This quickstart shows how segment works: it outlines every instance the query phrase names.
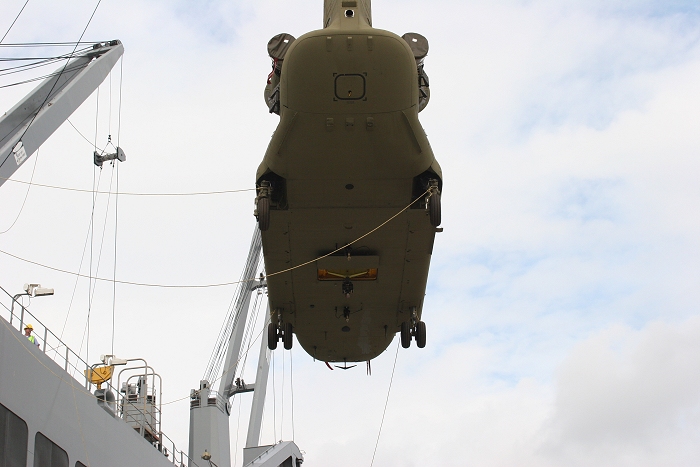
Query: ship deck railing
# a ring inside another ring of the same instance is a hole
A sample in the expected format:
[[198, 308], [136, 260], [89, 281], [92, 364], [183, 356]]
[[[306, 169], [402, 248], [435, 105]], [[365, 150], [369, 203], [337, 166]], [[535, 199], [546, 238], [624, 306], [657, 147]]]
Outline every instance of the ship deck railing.
[[[55, 334], [4, 288], [0, 285], [0, 315], [11, 327], [22, 335], [23, 327], [28, 323], [32, 323], [36, 346], [42, 352], [63, 368], [67, 374], [91, 393], [96, 387], [87, 376], [90, 371], [91, 366], [70, 348]], [[162, 453], [170, 462], [179, 467], [199, 467], [184, 451], [178, 449], [173, 441], [160, 430], [160, 412], [154, 405], [154, 411], [145, 411], [138, 405], [131, 402], [127, 395], [123, 394], [109, 382], [101, 383], [115, 394], [115, 415], [137, 431], [150, 433], [154, 439], [151, 444]], [[141, 412], [140, 416], [134, 418], [133, 413], [127, 415], [128, 421], [123, 417], [121, 412], [125, 406]], [[154, 414], [158, 419], [157, 426], [159, 430], [155, 430], [152, 421]], [[144, 426], [134, 426], [139, 422]]]

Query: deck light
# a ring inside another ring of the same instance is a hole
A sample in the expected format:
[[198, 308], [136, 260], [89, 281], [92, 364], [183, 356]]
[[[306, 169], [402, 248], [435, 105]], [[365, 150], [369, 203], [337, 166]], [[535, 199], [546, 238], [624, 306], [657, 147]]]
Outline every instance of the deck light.
[[[14, 295], [12, 299], [12, 303], [10, 311], [10, 324], [12, 324], [12, 320], [14, 316], [14, 306], [17, 301], [19, 297], [24, 296], [34, 297], [39, 296], [46, 296], [54, 294], [54, 289], [45, 288], [41, 288], [41, 284], [24, 284], [24, 291], [26, 292]], [[23, 310], [21, 314], [20, 321], [20, 327], [21, 327], [24, 314], [25, 307], [20, 304]]]
[[40, 284], [24, 284], [24, 289], [29, 296], [33, 297], [54, 295], [54, 289], [50, 288], [42, 288]]

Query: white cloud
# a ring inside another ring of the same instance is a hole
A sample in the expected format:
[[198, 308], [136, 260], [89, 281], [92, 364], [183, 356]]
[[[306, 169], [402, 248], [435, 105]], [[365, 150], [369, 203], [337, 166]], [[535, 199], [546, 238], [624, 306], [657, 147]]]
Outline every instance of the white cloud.
[[639, 332], [620, 325], [606, 330], [576, 345], [557, 372], [557, 392], [553, 415], [548, 423], [549, 439], [541, 451], [569, 465], [691, 465], [700, 453], [696, 444], [687, 444], [700, 433], [700, 319], [696, 318], [672, 326], [655, 321]]

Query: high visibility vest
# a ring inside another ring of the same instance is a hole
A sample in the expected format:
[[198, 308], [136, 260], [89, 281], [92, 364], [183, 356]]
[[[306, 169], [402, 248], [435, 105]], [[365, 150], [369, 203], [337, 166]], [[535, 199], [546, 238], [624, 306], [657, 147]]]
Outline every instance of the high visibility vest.
[[34, 336], [32, 335], [31, 334], [28, 338], [29, 341], [34, 344], [38, 346], [39, 345]]

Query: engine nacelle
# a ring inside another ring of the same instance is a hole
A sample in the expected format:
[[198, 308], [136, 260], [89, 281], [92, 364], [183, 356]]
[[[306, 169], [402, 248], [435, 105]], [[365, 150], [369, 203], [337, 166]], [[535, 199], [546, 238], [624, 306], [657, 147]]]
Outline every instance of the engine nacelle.
[[274, 113], [279, 115], [280, 109], [280, 91], [279, 86], [283, 60], [290, 46], [296, 38], [290, 34], [285, 33], [281, 33], [271, 38], [267, 46], [269, 56], [272, 60], [272, 70], [268, 76], [264, 94], [265, 101], [270, 113]]
[[418, 75], [419, 97], [419, 112], [423, 110], [427, 105], [430, 99], [429, 80], [427, 75], [424, 70], [424, 60], [428, 53], [429, 47], [428, 40], [423, 36], [417, 33], [405, 33], [402, 37], [409, 45], [416, 61]]

